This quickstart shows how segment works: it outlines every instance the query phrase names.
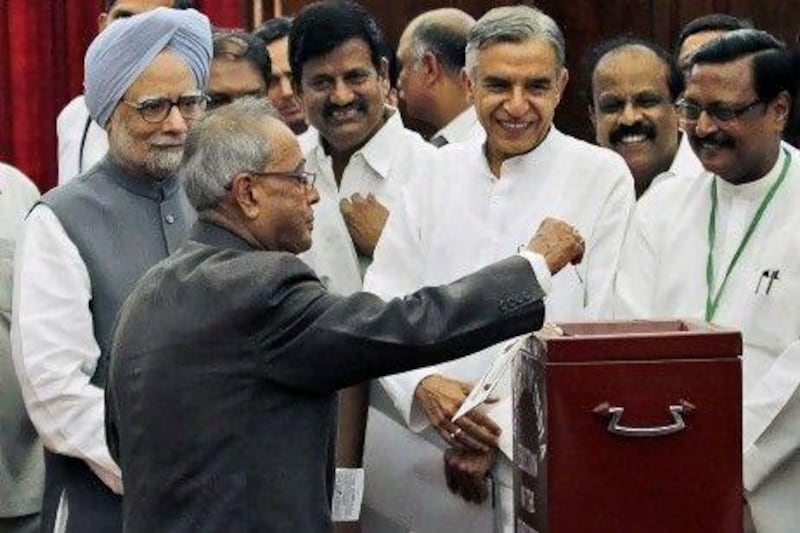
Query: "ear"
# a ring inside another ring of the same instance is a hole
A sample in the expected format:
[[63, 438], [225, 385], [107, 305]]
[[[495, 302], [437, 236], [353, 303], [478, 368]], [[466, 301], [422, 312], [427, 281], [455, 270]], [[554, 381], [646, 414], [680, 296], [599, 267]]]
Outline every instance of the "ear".
[[564, 91], [569, 79], [569, 74], [567, 68], [563, 68], [557, 77], [556, 85], [557, 95], [556, 106], [560, 103]]
[[467, 72], [466, 68], [463, 68], [461, 72], [461, 81], [466, 91], [466, 97], [467, 101], [470, 105], [474, 105], [474, 83], [471, 77]]
[[442, 72], [442, 68], [434, 54], [430, 52], [426, 52], [421, 59], [421, 64], [425, 77], [426, 85], [433, 85], [440, 76]]
[[379, 61], [377, 70], [379, 76], [389, 81], [389, 60], [385, 57], [381, 57]]
[[788, 121], [791, 110], [791, 97], [787, 91], [781, 91], [773, 100], [769, 105], [775, 114], [776, 124], [782, 132]]
[[590, 103], [587, 107], [588, 114], [591, 122], [596, 132], [597, 126], [597, 118], [595, 112], [594, 106]]
[[104, 30], [108, 23], [108, 14], [104, 12], [98, 16], [97, 23], [98, 29], [98, 33], [102, 32]]
[[255, 186], [255, 181], [252, 176], [246, 173], [236, 174], [231, 182], [231, 196], [234, 204], [237, 206], [244, 217], [249, 220], [255, 220], [260, 215], [261, 209], [259, 208], [260, 204], [263, 199], [261, 194]]

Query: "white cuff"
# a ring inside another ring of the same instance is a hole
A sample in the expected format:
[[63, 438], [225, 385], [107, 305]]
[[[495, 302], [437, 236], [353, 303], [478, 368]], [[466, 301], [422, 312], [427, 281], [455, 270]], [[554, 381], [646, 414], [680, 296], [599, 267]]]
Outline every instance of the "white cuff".
[[545, 258], [540, 254], [531, 251], [521, 246], [517, 254], [528, 260], [533, 270], [538, 283], [545, 295], [548, 294], [552, 286], [552, 275], [547, 265]]

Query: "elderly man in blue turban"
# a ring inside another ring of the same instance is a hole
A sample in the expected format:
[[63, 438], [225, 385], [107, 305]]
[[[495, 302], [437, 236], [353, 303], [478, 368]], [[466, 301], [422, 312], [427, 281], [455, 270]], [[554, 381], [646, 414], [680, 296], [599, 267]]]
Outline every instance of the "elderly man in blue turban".
[[188, 130], [205, 110], [207, 100], [204, 94], [212, 51], [209, 19], [195, 11], [161, 8], [112, 24], [92, 42], [85, 59], [85, 96], [92, 118], [109, 133], [109, 154], [88, 172], [43, 196], [27, 217], [16, 252], [14, 311], [12, 327], [14, 365], [28, 412], [45, 445], [46, 478], [42, 517], [43, 531], [92, 533], [122, 531], [121, 498], [124, 483], [106, 445], [104, 423], [104, 391], [113, 325], [118, 308], [143, 273], [178, 247], [196, 217], [175, 174], [181, 159]]

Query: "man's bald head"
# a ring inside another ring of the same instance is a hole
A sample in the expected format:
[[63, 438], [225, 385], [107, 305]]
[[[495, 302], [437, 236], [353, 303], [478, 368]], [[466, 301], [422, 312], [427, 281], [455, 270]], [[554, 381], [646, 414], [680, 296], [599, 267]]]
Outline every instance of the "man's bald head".
[[465, 88], [460, 77], [465, 64], [465, 50], [469, 34], [476, 21], [468, 14], [456, 8], [442, 8], [423, 13], [411, 21], [404, 31], [398, 44], [397, 57], [400, 66], [399, 85], [401, 98], [405, 101], [408, 113], [412, 117], [432, 124], [436, 129], [440, 129], [467, 107]]
[[412, 20], [408, 25], [401, 36], [398, 47], [398, 56], [408, 47], [409, 60], [419, 62], [426, 52], [431, 52], [438, 58], [444, 68], [455, 74], [459, 74], [464, 65], [464, 51], [469, 33], [475, 23], [475, 19], [465, 12], [455, 8], [440, 8], [423, 13]]

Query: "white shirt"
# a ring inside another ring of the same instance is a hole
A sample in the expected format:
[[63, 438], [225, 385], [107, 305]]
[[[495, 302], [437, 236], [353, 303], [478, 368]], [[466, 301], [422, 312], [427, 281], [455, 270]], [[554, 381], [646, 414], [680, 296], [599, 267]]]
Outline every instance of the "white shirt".
[[306, 170], [317, 173], [316, 186], [321, 199], [314, 207], [315, 218], [311, 249], [301, 256], [316, 272], [330, 290], [345, 295], [361, 290], [363, 271], [368, 263], [368, 258], [359, 257], [340, 211], [339, 201], [359, 192], [363, 196], [372, 193], [391, 212], [399, 207], [400, 187], [412, 176], [430, 177], [431, 162], [436, 149], [423, 140], [418, 134], [405, 128], [397, 111], [389, 110], [391, 114], [383, 125], [362, 148], [353, 154], [344, 171], [338, 187], [334, 176], [331, 157], [325, 153], [318, 131], [313, 131], [316, 141], [306, 154]]
[[122, 489], [119, 466], [112, 459], [106, 445], [104, 419], [105, 414], [104, 391], [90, 382], [100, 356], [100, 349], [94, 337], [92, 315], [90, 310], [91, 288], [88, 271], [77, 249], [50, 208], [39, 203], [31, 212], [25, 221], [16, 249], [12, 327], [13, 360], [29, 415], [47, 448], [57, 453], [82, 459], [103, 482], [118, 494]]
[[[391, 215], [387, 227], [375, 253], [375, 260], [366, 277], [365, 288], [387, 298], [410, 292], [422, 286], [449, 282], [511, 254], [534, 235], [542, 220], [550, 215], [574, 225], [585, 239], [587, 248], [583, 261], [577, 268], [569, 266], [553, 278], [553, 287], [546, 300], [548, 320], [591, 319], [609, 315], [613, 280], [619, 251], [633, 203], [633, 181], [624, 160], [615, 153], [578, 140], [551, 128], [545, 140], [533, 151], [507, 160], [503, 163], [500, 180], [491, 174], [480, 142], [462, 143], [439, 149], [435, 179], [417, 180], [407, 190], [407, 209]], [[419, 380], [432, 373], [449, 373], [423, 369], [383, 379], [383, 383], [408, 423], [413, 392]], [[475, 370], [484, 372], [491, 357], [485, 359]], [[455, 369], [463, 368], [466, 360], [447, 364]], [[481, 376], [470, 373], [456, 377], [471, 380]], [[483, 356], [497, 353], [490, 348]]]
[[694, 152], [689, 142], [687, 133], [682, 132], [679, 146], [672, 163], [668, 171], [673, 175], [690, 178], [695, 177], [705, 171], [701, 162]]
[[653, 180], [648, 188], [642, 196], [654, 188], [654, 186], [667, 179], [675, 177], [690, 178], [694, 178], [701, 174], [705, 171], [699, 159], [692, 149], [688, 139], [688, 134], [681, 132], [681, 139], [671, 165], [669, 169], [657, 175]]
[[[743, 373], [744, 487], [751, 493], [749, 498], [758, 532], [792, 530], [800, 520], [796, 499], [800, 482], [800, 397], [797, 390], [800, 383], [800, 314], [796, 312], [800, 297], [800, 209], [800, 154], [783, 142], [782, 147], [792, 153], [789, 171], [731, 273], [712, 322], [741, 330], [744, 342]], [[633, 217], [621, 258], [616, 288], [618, 317], [648, 318], [663, 317], [705, 318], [706, 270], [712, 180], [716, 178], [718, 202], [714, 251], [714, 291], [718, 290], [730, 261], [765, 194], [778, 177], [786, 159], [783, 149], [773, 169], [761, 179], [747, 184], [733, 185], [706, 173], [693, 180], [667, 180], [640, 201]], [[770, 485], [777, 479], [787, 493], [782, 493], [783, 503], [777, 506], [759, 499], [759, 492], [774, 493]], [[779, 514], [792, 514], [793, 526], [788, 529], [766, 527], [774, 518], [774, 509], [785, 507]], [[776, 270], [780, 273], [767, 294], [769, 279], [762, 274]]]
[[58, 184], [63, 184], [79, 174], [85, 172], [101, 159], [108, 150], [108, 143], [106, 131], [89, 118], [89, 113], [85, 103], [84, 96], [80, 95], [67, 104], [57, 117], [56, 126], [58, 145]]
[[[557, 217], [576, 226], [587, 242], [585, 258], [577, 268], [569, 266], [553, 277], [546, 301], [547, 320], [589, 319], [609, 315], [613, 278], [628, 218], [634, 204], [633, 180], [625, 161], [614, 152], [585, 143], [553, 129], [534, 151], [504, 161], [499, 180], [490, 171], [480, 141], [459, 143], [439, 148], [434, 179], [413, 181], [404, 192], [407, 209], [392, 213], [365, 279], [365, 289], [389, 299], [427, 285], [446, 283], [514, 253], [519, 245], [528, 243], [545, 216]], [[442, 475], [442, 451], [434, 444], [441, 440], [428, 429], [416, 436], [428, 423], [413, 401], [415, 388], [424, 377], [435, 373], [473, 383], [487, 370], [505, 342], [465, 358], [456, 361], [383, 378], [380, 382], [403, 420], [403, 427], [371, 408], [366, 443], [365, 462], [368, 477], [367, 504], [414, 531], [430, 531], [448, 524], [455, 531], [486, 531], [495, 519], [507, 528], [509, 508], [504, 502], [492, 519], [492, 507], [468, 505], [450, 495]], [[501, 449], [509, 455], [512, 436], [510, 390], [497, 392], [504, 399], [490, 413], [502, 429]]]
[[485, 131], [479, 121], [475, 110], [473, 106], [469, 106], [440, 130], [434, 134], [431, 138], [442, 137], [449, 143], [455, 143], [476, 140], [483, 141], [485, 138]]

